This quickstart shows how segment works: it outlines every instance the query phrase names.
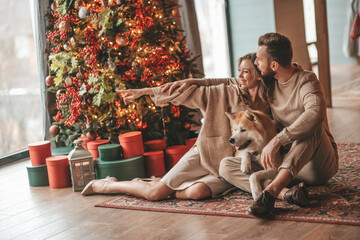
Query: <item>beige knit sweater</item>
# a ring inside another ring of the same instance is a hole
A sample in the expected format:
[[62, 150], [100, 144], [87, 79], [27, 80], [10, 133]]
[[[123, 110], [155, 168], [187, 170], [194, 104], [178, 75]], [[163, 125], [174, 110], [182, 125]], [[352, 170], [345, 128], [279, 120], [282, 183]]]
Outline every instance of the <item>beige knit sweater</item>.
[[[152, 98], [155, 104], [159, 105], [170, 102], [175, 105], [183, 105], [190, 108], [199, 108], [204, 116], [204, 122], [195, 145], [197, 146], [199, 151], [201, 164], [205, 168], [212, 174], [219, 177], [218, 171], [219, 165], [221, 160], [226, 157], [233, 156], [235, 150], [228, 140], [231, 135], [231, 129], [230, 124], [225, 112], [237, 112], [245, 109], [247, 105], [242, 101], [243, 96], [239, 88], [239, 84], [237, 79], [219, 79], [219, 82], [215, 79], [209, 80], [205, 79], [201, 85], [210, 85], [219, 84], [214, 86], [191, 86], [180, 94], [176, 92], [170, 95], [166, 92], [161, 94], [161, 88], [153, 88], [154, 95]], [[222, 82], [230, 83], [230, 85], [220, 84]]]
[[273, 118], [279, 125], [282, 130], [277, 136], [283, 146], [284, 146], [298, 140], [304, 139], [313, 134], [316, 129], [323, 127], [334, 146], [336, 148], [335, 142], [329, 130], [327, 119], [326, 105], [324, 93], [323, 89], [315, 74], [309, 71], [304, 71], [300, 65], [298, 65], [292, 77], [287, 82], [283, 83], [276, 80], [273, 88], [270, 94], [272, 101], [270, 104]]

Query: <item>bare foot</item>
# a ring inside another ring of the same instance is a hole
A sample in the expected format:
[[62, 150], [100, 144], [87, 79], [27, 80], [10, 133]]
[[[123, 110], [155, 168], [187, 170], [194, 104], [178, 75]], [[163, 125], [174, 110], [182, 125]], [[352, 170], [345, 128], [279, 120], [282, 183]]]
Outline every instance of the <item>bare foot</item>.
[[92, 189], [94, 193], [110, 193], [109, 189], [109, 185], [113, 184], [114, 183], [118, 181], [113, 181], [106, 179], [99, 179], [101, 180], [97, 180], [92, 183]]
[[118, 182], [117, 178], [113, 177], [107, 176], [104, 180], [116, 182]]

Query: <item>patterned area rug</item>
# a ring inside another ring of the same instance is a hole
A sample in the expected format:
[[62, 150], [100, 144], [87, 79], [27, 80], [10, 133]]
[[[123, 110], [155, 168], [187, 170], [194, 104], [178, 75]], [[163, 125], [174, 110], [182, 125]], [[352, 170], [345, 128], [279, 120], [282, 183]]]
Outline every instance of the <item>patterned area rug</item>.
[[[296, 206], [290, 205], [282, 201], [277, 201], [275, 206], [277, 212], [274, 219], [279, 220], [298, 221], [324, 223], [354, 225], [360, 225], [360, 143], [340, 143], [338, 147], [340, 158], [340, 167], [338, 172], [327, 184], [322, 186], [310, 187], [309, 191], [311, 199], [311, 205], [306, 208], [300, 208]], [[120, 195], [95, 206], [114, 208], [165, 212], [225, 216], [254, 218], [246, 213], [247, 208], [252, 202], [251, 194], [238, 190], [221, 198], [197, 201], [172, 199], [156, 202], [149, 201], [130, 196]]]

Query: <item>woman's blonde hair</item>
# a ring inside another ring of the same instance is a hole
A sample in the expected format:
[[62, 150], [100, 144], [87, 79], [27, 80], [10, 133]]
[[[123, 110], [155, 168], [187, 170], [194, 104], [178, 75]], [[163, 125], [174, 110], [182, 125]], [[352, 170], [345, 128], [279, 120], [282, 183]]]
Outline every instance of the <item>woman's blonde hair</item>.
[[249, 60], [252, 64], [255, 71], [255, 78], [259, 77], [261, 78], [258, 89], [258, 95], [262, 101], [266, 102], [267, 100], [267, 90], [265, 85], [261, 76], [261, 73], [255, 64], [256, 57], [256, 53], [250, 53], [243, 56], [238, 59], [238, 64], [237, 66], [239, 67], [242, 61], [245, 60]]

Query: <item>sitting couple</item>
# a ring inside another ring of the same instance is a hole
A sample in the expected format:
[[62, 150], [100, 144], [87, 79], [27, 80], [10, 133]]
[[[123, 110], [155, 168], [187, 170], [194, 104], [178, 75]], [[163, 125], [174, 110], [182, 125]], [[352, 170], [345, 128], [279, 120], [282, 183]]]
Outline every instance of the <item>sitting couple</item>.
[[99, 193], [124, 193], [154, 201], [164, 199], [171, 195], [177, 198], [188, 199], [200, 199], [222, 196], [236, 187], [251, 193], [249, 179], [250, 175], [240, 171], [241, 159], [234, 157], [234, 147], [228, 143], [231, 132], [230, 124], [225, 112], [233, 113], [243, 111], [246, 107], [264, 112], [273, 118], [281, 130], [264, 148], [261, 154], [261, 166], [254, 163], [251, 170], [256, 171], [273, 167], [275, 158], [281, 150], [282, 163], [278, 169], [278, 175], [269, 183], [265, 184], [264, 189], [249, 209], [249, 213], [259, 217], [273, 212], [275, 199], [279, 199], [304, 207], [309, 200], [304, 184], [294, 185], [291, 189], [286, 187], [295, 181], [311, 185], [325, 184], [338, 171], [338, 157], [336, 145], [328, 127], [324, 94], [321, 86], [315, 74], [304, 70], [298, 65], [292, 63], [292, 47], [289, 38], [277, 33], [267, 33], [259, 38], [257, 53], [248, 54], [238, 60], [239, 78], [213, 79], [188, 79], [166, 84], [162, 87], [154, 88], [119, 90], [125, 102], [130, 102], [144, 95], [150, 95], [156, 104], [170, 103], [200, 109], [204, 117], [204, 122], [195, 144], [160, 181], [118, 181], [113, 178], [94, 180], [87, 185], [82, 193], [84, 195]]

